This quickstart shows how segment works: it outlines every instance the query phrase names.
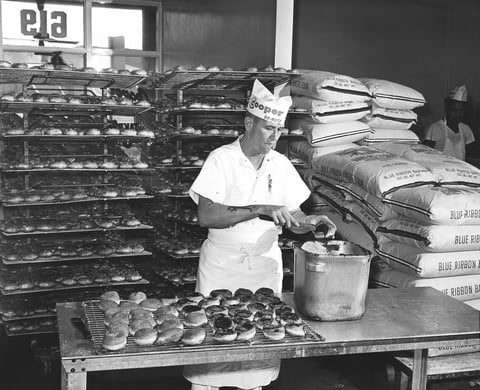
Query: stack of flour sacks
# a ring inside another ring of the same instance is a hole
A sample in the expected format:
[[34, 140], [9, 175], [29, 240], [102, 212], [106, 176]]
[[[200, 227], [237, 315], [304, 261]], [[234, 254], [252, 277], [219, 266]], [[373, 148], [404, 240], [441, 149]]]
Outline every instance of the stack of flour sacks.
[[[420, 105], [423, 98], [420, 93], [407, 87], [380, 80], [360, 79], [367, 88], [372, 98], [372, 111], [358, 120], [376, 129], [366, 137], [342, 144], [322, 146], [321, 153], [315, 150], [309, 154], [311, 170], [305, 177], [311, 188], [331, 206], [325, 213], [335, 222], [342, 237], [374, 250], [381, 260], [379, 268], [372, 268], [371, 280], [374, 285], [385, 287], [414, 287], [431, 286], [480, 310], [480, 170], [467, 163], [420, 144], [405, 128], [392, 128], [388, 122], [403, 122], [407, 115]], [[433, 349], [429, 351], [430, 356], [445, 354], [479, 351], [480, 347], [478, 343], [447, 350]], [[315, 137], [320, 138], [320, 134], [306, 131], [309, 146], [313, 148]], [[392, 120], [394, 111], [405, 116], [399, 121]], [[295, 83], [301, 85], [303, 75]], [[400, 136], [391, 138], [398, 131]], [[292, 86], [292, 93], [298, 91]], [[360, 229], [367, 234], [359, 234]]]
[[290, 116], [288, 126], [291, 131], [299, 131], [306, 135], [307, 141], [290, 142], [290, 153], [308, 163], [317, 156], [350, 148], [356, 143], [371, 145], [386, 141], [406, 141], [419, 142], [418, 136], [409, 128], [417, 121], [417, 114], [412, 110], [426, 103], [422, 94], [408, 87], [388, 81], [375, 79], [356, 79], [352, 77], [324, 71], [304, 70], [299, 78], [293, 80], [290, 88], [293, 102], [292, 106], [294, 114]]

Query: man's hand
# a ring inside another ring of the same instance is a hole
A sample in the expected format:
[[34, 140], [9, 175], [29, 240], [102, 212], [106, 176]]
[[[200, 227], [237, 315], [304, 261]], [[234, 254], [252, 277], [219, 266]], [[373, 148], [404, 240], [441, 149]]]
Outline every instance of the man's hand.
[[324, 225], [326, 226], [326, 230], [325, 237], [328, 238], [333, 238], [335, 235], [337, 228], [336, 226], [327, 216], [323, 215], [307, 215], [304, 223], [308, 223], [314, 225], [318, 227], [320, 225]]

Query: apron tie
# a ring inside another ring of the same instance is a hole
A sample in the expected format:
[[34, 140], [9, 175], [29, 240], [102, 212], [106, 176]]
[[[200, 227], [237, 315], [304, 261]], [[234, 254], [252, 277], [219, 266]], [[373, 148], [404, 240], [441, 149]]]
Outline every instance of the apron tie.
[[240, 251], [242, 254], [238, 261], [242, 264], [247, 260], [248, 264], [248, 270], [251, 270], [251, 258], [249, 254], [245, 248], [241, 246]]

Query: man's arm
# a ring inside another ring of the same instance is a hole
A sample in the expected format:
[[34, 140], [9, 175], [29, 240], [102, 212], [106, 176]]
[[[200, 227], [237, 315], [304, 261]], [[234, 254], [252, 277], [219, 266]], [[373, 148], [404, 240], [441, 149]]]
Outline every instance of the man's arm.
[[271, 217], [276, 225], [283, 225], [289, 228], [293, 225], [298, 227], [298, 223], [286, 207], [275, 205], [259, 205], [237, 206], [232, 206], [216, 203], [209, 199], [199, 195], [198, 210], [198, 218], [200, 226], [210, 228], [216, 228], [220, 229], [229, 227], [241, 222], [247, 221], [262, 215]]

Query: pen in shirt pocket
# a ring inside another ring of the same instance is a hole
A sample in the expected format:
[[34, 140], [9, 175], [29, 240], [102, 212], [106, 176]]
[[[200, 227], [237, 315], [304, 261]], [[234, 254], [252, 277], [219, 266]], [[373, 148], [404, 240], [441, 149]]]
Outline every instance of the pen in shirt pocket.
[[268, 176], [268, 192], [271, 193], [272, 189], [272, 179], [270, 173]]

